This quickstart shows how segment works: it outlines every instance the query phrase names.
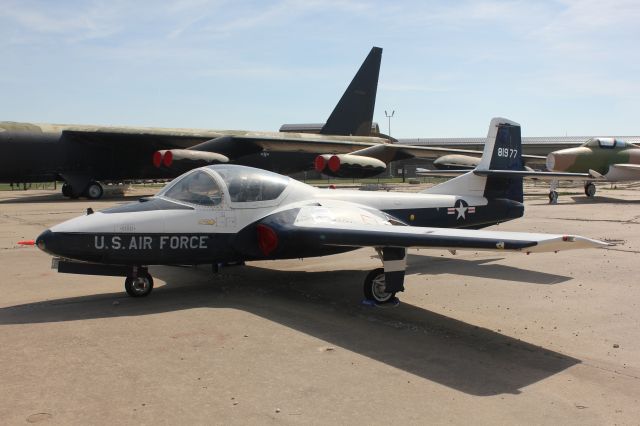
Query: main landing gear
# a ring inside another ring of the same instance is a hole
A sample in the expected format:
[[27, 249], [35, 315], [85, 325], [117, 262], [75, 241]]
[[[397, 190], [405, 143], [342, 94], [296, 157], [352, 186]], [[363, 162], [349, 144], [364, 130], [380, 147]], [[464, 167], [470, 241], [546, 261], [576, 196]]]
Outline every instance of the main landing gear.
[[559, 195], [557, 191], [558, 184], [558, 180], [553, 179], [550, 183], [549, 202], [549, 204], [557, 204]]
[[88, 199], [93, 199], [91, 200], [99, 199], [103, 196], [104, 192], [103, 188], [101, 184], [95, 181], [91, 181], [85, 189], [83, 193]]
[[141, 270], [135, 271], [126, 277], [125, 282], [125, 289], [128, 295], [132, 297], [144, 297], [150, 294], [153, 289], [153, 280], [150, 274], [145, 270]]
[[406, 266], [406, 249], [399, 247], [383, 247], [377, 249], [379, 256], [383, 263], [383, 268], [377, 268], [373, 270], [366, 276], [363, 289], [365, 298], [363, 304], [371, 306], [396, 306], [400, 303], [395, 293], [404, 291], [403, 285]]
[[[64, 183], [62, 186], [62, 195], [68, 198], [76, 199], [82, 196], [93, 200], [100, 199], [104, 193], [104, 189], [101, 183], [94, 181], [89, 181], [86, 185], [80, 184], [76, 181], [75, 184], [69, 183]], [[79, 188], [85, 188], [83, 189], [77, 189]]]
[[376, 304], [384, 304], [398, 300], [395, 298], [396, 292], [387, 292], [386, 289], [384, 268], [377, 268], [369, 272], [364, 281], [364, 295], [366, 299], [372, 301]]

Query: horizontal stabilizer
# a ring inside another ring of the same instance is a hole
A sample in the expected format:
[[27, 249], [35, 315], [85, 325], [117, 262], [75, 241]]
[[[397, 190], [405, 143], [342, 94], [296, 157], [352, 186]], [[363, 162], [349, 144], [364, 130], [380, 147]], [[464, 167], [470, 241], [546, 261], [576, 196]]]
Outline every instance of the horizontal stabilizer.
[[596, 177], [588, 173], [575, 173], [553, 172], [543, 172], [523, 170], [474, 170], [473, 173], [480, 176], [516, 177], [530, 178], [534, 179], [545, 180], [592, 180]]

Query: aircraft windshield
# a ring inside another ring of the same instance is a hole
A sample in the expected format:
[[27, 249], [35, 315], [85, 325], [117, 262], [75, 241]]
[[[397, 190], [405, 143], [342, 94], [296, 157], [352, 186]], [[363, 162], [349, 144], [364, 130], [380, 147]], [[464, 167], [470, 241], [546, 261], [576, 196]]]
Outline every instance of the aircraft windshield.
[[219, 165], [210, 167], [221, 176], [227, 186], [230, 198], [232, 202], [253, 202], [273, 200], [277, 199], [285, 189], [289, 182], [289, 178], [270, 172], [254, 168], [238, 166], [229, 166]]
[[595, 148], [612, 149], [616, 147], [621, 148], [625, 142], [611, 138], [594, 138], [587, 141], [583, 146], [588, 147]]
[[212, 176], [203, 171], [195, 171], [177, 182], [166, 191], [163, 195], [168, 198], [175, 200], [206, 206], [214, 206], [220, 204], [222, 199], [222, 192]]

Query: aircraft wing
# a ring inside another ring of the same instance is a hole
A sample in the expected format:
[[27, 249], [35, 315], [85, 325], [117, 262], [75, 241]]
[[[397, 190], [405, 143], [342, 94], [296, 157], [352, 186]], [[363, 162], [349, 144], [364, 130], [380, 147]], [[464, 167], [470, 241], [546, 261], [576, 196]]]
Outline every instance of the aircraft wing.
[[[163, 157], [167, 150], [172, 151], [172, 159], [196, 157], [210, 164], [232, 161], [243, 156], [263, 152], [294, 152], [321, 155], [348, 154], [352, 156], [351, 160], [368, 162], [378, 160], [385, 163], [410, 158], [420, 158], [433, 159], [445, 154], [482, 155], [479, 151], [438, 147], [428, 147], [404, 145], [390, 142], [387, 138], [358, 136], [320, 135], [304, 133], [266, 132], [256, 132], [225, 130], [213, 131], [203, 130], [124, 127], [75, 126], [62, 130], [62, 136], [76, 143], [112, 148], [124, 145], [129, 149], [147, 153], [151, 163], [153, 153], [161, 151]], [[204, 165], [198, 162], [191, 167]], [[194, 154], [199, 151], [205, 154]], [[192, 151], [185, 154], [185, 150]]]
[[562, 250], [602, 247], [610, 245], [608, 243], [575, 235], [567, 235], [480, 230], [403, 226], [394, 226], [382, 218], [386, 216], [381, 212], [356, 208], [338, 209], [319, 206], [307, 206], [301, 208], [292, 224], [282, 226], [283, 221], [273, 218], [273, 222], [268, 218], [262, 223], [275, 229], [276, 233], [286, 234], [286, 240], [298, 240], [310, 245], [362, 247], [442, 248], [451, 250], [470, 249], [468, 250], [519, 251], [528, 253], [541, 252], [556, 252]]
[[[407, 145], [395, 143], [379, 143], [368, 147], [348, 152], [348, 154], [369, 157], [381, 160], [386, 163], [411, 158], [433, 159], [445, 154], [457, 154], [475, 156], [480, 157], [484, 153], [481, 151], [430, 146], [421, 146]], [[531, 160], [545, 161], [547, 157], [532, 155], [522, 155], [522, 159]]]
[[196, 131], [184, 129], [166, 129], [144, 128], [126, 127], [118, 128], [112, 127], [106, 128], [86, 126], [88, 128], [82, 128], [66, 129], [62, 131], [62, 136], [77, 142], [98, 145], [102, 144], [110, 146], [115, 146], [122, 144], [143, 146], [150, 150], [154, 150], [172, 148], [188, 148], [192, 146], [217, 137], [224, 136], [224, 133], [219, 132], [201, 131]]
[[640, 180], [640, 164], [614, 164], [610, 165], [607, 174], [603, 176], [605, 179], [613, 181], [634, 180]]
[[308, 134], [299, 134], [283, 133], [282, 136], [276, 135], [249, 134], [242, 136], [233, 136], [238, 140], [246, 140], [259, 146], [265, 151], [278, 152], [288, 151], [293, 152], [302, 152], [324, 154], [349, 154], [378, 159], [386, 163], [409, 158], [433, 158], [446, 153], [455, 153], [475, 155], [482, 155], [481, 151], [435, 147], [428, 147], [404, 145], [389, 142], [387, 139], [372, 137], [327, 136], [319, 137]]
[[610, 166], [610, 168], [616, 168], [624, 170], [640, 172], [640, 164], [615, 164]]

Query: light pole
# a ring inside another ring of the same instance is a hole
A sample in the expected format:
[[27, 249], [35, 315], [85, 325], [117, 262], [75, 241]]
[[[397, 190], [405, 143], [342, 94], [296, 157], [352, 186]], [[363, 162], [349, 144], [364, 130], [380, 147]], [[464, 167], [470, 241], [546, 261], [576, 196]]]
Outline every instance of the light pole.
[[[394, 115], [395, 114], [395, 110], [392, 110], [391, 114], [387, 114], [389, 113], [385, 110], [385, 117], [388, 118], [388, 136], [391, 137], [391, 126], [390, 128], [391, 119]], [[390, 163], [389, 172], [389, 176], [392, 177], [393, 177], [392, 165]]]
[[395, 110], [392, 110], [392, 113], [390, 114], [389, 115], [385, 109], [385, 117], [388, 118], [388, 136], [391, 136], [390, 125], [391, 119], [394, 115], [395, 114]]

